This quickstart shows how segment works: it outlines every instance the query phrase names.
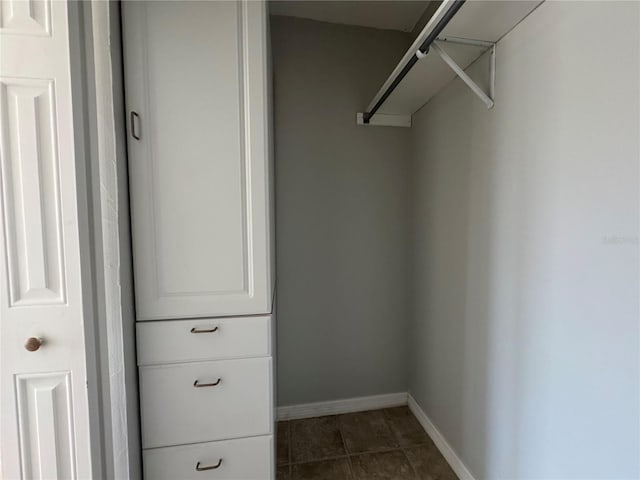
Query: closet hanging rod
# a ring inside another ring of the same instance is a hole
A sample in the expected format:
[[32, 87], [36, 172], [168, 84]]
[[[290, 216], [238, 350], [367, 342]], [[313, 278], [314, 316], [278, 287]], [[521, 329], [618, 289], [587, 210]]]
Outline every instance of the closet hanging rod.
[[435, 27], [431, 31], [415, 53], [409, 60], [380, 97], [373, 107], [368, 111], [363, 114], [363, 123], [368, 124], [371, 118], [378, 110], [412, 68], [419, 59], [424, 57], [428, 52], [431, 45], [437, 38], [463, 5], [466, 0], [453, 0], [451, 6], [438, 22]]

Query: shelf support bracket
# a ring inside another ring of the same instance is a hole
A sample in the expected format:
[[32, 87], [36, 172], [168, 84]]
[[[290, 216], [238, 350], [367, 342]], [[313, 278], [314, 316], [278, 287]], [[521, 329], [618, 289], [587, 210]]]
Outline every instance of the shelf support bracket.
[[[476, 95], [484, 102], [489, 110], [494, 106], [495, 90], [496, 48], [495, 43], [490, 42], [449, 37], [443, 38], [433, 42], [431, 46], [440, 56], [445, 63], [455, 72]], [[451, 57], [442, 49], [441, 44], [446, 42], [477, 46], [490, 47], [490, 65], [489, 94], [485, 93], [479, 85], [465, 72], [463, 68], [458, 65], [452, 57]]]

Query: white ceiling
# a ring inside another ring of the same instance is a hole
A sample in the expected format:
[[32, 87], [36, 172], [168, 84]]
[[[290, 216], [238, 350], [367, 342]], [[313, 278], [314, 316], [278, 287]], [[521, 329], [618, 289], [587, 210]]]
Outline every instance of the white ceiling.
[[408, 1], [404, 0], [388, 1], [369, 1], [365, 0], [335, 1], [301, 0], [294, 1], [279, 0], [270, 2], [270, 13], [274, 15], [281, 15], [305, 18], [334, 23], [365, 26], [383, 29], [397, 30], [411, 32], [428, 4], [429, 0], [422, 0]]

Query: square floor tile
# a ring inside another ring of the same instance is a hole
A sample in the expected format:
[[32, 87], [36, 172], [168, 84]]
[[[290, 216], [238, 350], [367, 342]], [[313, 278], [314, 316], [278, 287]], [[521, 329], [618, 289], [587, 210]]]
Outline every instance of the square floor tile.
[[401, 446], [412, 446], [427, 443], [430, 439], [418, 421], [408, 407], [404, 406], [403, 407], [391, 408], [384, 410], [389, 426], [396, 436]]
[[458, 480], [458, 478], [444, 458], [432, 442], [430, 444], [418, 447], [409, 448], [405, 450], [407, 457], [417, 473], [420, 480]]
[[386, 450], [398, 447], [398, 442], [389, 427], [382, 410], [370, 411], [339, 415], [338, 420], [348, 453], [359, 453]]
[[339, 458], [341, 459], [327, 460], [315, 462], [292, 465], [292, 473], [291, 480], [352, 480], [351, 472], [348, 459], [346, 458]]
[[277, 453], [277, 465], [284, 465], [290, 463], [289, 446], [289, 422], [277, 422], [277, 445], [276, 449]]
[[364, 454], [351, 457], [351, 462], [354, 480], [415, 480], [416, 478], [414, 471], [403, 451], [399, 450], [394, 451]]
[[337, 418], [334, 416], [327, 416], [308, 419], [290, 421], [291, 462], [295, 463], [326, 459], [340, 456], [346, 454], [338, 426]]

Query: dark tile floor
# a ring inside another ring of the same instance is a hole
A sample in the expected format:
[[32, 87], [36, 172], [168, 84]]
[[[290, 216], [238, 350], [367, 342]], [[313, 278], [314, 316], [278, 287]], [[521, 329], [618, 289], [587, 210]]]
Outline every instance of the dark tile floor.
[[397, 407], [388, 409], [279, 422], [277, 436], [277, 480], [458, 480], [455, 474], [407, 407]]

